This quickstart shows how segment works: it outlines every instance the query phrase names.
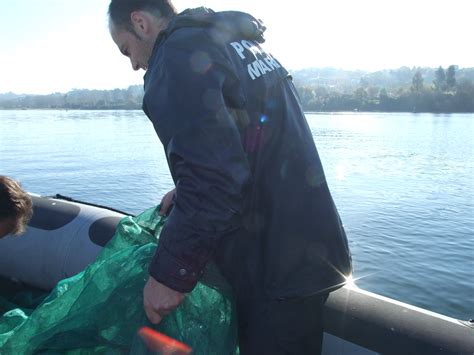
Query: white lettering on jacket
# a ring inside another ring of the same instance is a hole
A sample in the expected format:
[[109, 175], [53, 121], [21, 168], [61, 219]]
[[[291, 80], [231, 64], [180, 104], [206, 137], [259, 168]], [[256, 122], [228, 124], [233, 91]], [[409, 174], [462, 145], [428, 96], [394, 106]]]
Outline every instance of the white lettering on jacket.
[[276, 69], [281, 67], [277, 61], [269, 54], [263, 51], [259, 46], [252, 42], [247, 40], [243, 40], [239, 42], [231, 42], [230, 44], [236, 52], [239, 57], [243, 60], [247, 59], [246, 54], [250, 54], [255, 59], [252, 63], [248, 64], [248, 73], [251, 79], [254, 80]]

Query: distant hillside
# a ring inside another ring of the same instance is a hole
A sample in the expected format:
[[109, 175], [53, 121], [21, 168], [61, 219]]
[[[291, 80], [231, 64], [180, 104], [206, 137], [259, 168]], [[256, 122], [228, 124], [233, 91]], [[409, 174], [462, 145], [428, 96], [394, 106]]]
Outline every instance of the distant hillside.
[[134, 85], [125, 89], [99, 90], [76, 89], [66, 93], [57, 93], [46, 95], [16, 95], [11, 93], [5, 94], [0, 94], [0, 109], [140, 109], [142, 105], [143, 89], [143, 85]]
[[[395, 92], [402, 88], [410, 87], [415, 74], [419, 69], [426, 85], [432, 84], [435, 79], [435, 73], [439, 68], [415, 68], [402, 67], [398, 69], [392, 69], [373, 72], [361, 71], [350, 71], [332, 68], [310, 68], [301, 70], [293, 71], [292, 75], [296, 86], [324, 87], [336, 91], [344, 93], [349, 93], [354, 91], [360, 87], [374, 87], [383, 88], [388, 92]], [[458, 82], [469, 81], [474, 82], [474, 68], [456, 69], [456, 77]]]
[[296, 86], [308, 86], [323, 87], [335, 89], [342, 91], [353, 91], [353, 88], [358, 86], [362, 77], [370, 73], [363, 71], [350, 71], [332, 68], [310, 68], [301, 70], [293, 71], [291, 73]]
[[21, 95], [16, 94], [11, 92], [7, 93], [0, 93], [0, 102], [2, 102], [16, 99], [20, 97]]
[[[450, 68], [403, 68], [373, 72], [361, 71], [352, 71], [330, 68], [311, 68], [291, 72], [294, 82], [299, 92], [304, 110], [309, 111], [340, 111], [357, 110], [361, 111], [446, 112], [474, 112], [474, 68], [460, 69], [452, 65]], [[126, 89], [98, 90], [77, 89], [66, 93], [56, 93], [48, 95], [19, 95], [12, 93], [0, 94], [0, 109], [141, 109], [143, 96], [143, 85], [134, 85]]]
[[330, 68], [320, 69], [306, 69], [293, 72], [294, 81], [298, 89], [304, 110], [309, 111], [372, 111], [395, 112], [466, 112], [474, 112], [474, 68], [460, 69], [453, 65], [447, 68], [412, 68], [404, 67], [394, 70], [385, 70], [371, 73], [362, 71], [347, 71]]

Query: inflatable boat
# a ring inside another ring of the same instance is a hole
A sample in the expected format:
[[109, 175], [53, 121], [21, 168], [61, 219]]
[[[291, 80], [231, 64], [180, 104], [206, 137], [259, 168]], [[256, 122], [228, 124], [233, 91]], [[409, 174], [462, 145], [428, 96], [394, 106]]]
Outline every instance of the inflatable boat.
[[[350, 285], [331, 293], [325, 307], [325, 332], [323, 344], [323, 354], [474, 354], [474, 322], [455, 319], [372, 293]], [[44, 290], [51, 290], [59, 280], [72, 276], [81, 271], [94, 260], [103, 247], [113, 236], [116, 226], [126, 213], [109, 208], [78, 201], [59, 195], [52, 197], [44, 197], [33, 195], [34, 213], [25, 234], [21, 237], [8, 236], [0, 241], [0, 278], [14, 284], [19, 284]]]

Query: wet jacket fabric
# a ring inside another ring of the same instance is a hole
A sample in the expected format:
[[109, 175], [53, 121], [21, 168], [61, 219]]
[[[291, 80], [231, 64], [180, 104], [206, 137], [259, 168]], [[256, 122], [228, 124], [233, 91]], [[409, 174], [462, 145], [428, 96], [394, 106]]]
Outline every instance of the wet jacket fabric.
[[160, 245], [149, 269], [151, 275], [158, 281], [180, 292], [188, 292], [193, 289], [203, 272], [205, 265], [213, 258], [241, 299], [268, 299], [297, 297], [334, 289], [342, 284], [351, 272], [350, 252], [343, 227], [330, 193], [315, 145], [290, 76], [280, 63], [262, 48], [264, 26], [248, 14], [237, 12], [215, 12], [201, 8], [178, 14], [157, 39], [145, 78], [144, 111], [150, 119], [164, 147], [176, 190], [174, 204], [160, 236]]

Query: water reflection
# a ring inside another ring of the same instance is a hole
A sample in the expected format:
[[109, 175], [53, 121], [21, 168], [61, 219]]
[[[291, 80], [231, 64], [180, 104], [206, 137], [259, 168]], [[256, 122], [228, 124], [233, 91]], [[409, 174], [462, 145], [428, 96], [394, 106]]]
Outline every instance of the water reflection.
[[[314, 136], [330, 188], [349, 237], [354, 261], [354, 278], [359, 287], [452, 316], [466, 319], [474, 316], [474, 286], [472, 282], [474, 243], [474, 205], [473, 201], [474, 181], [474, 115], [366, 114], [307, 114], [310, 128]], [[151, 124], [141, 111], [0, 111], [0, 173], [19, 179], [28, 190], [49, 196], [57, 193], [135, 213], [159, 203], [162, 196], [172, 188], [165, 155]]]

